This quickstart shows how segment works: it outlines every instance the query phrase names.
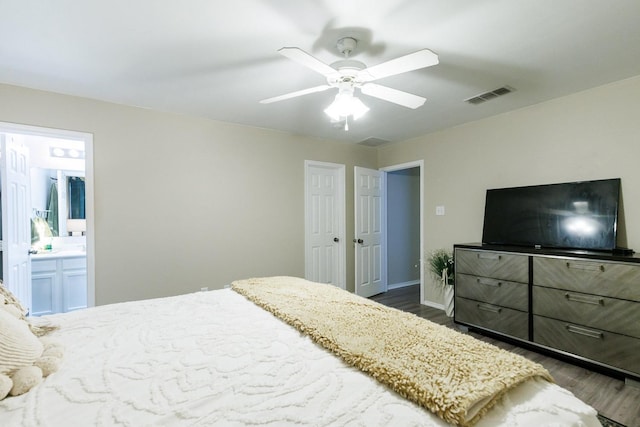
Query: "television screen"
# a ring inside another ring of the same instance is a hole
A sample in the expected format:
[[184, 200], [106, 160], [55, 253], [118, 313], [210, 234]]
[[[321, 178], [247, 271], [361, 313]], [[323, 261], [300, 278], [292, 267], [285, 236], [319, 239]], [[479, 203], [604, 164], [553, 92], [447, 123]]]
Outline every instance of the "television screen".
[[618, 211], [621, 179], [613, 179], [556, 184], [487, 190], [483, 234], [483, 243], [492, 244], [574, 249], [601, 250], [614, 250], [616, 246]]

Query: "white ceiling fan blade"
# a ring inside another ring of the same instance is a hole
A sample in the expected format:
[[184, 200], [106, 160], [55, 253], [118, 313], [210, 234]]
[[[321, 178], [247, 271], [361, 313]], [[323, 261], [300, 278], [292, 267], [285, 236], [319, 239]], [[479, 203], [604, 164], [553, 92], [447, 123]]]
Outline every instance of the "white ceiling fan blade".
[[284, 56], [327, 77], [337, 74], [337, 70], [304, 51], [295, 47], [283, 47], [277, 51]]
[[438, 55], [427, 49], [423, 49], [413, 53], [399, 57], [365, 69], [360, 72], [360, 77], [365, 81], [371, 81], [398, 74], [404, 73], [410, 71], [435, 65], [439, 63]]
[[374, 97], [400, 105], [409, 108], [415, 109], [423, 105], [426, 100], [426, 98], [402, 91], [373, 83], [366, 83], [361, 88], [362, 93]]
[[324, 91], [332, 87], [328, 85], [322, 85], [306, 89], [293, 92], [278, 96], [266, 99], [261, 100], [260, 103], [267, 104], [284, 100], [313, 93], [320, 92]]

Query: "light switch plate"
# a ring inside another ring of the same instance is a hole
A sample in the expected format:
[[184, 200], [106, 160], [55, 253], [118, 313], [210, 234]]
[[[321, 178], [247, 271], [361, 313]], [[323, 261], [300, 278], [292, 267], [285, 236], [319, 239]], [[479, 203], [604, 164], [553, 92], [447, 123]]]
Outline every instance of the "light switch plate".
[[436, 215], [440, 216], [444, 216], [445, 214], [445, 206], [436, 206]]

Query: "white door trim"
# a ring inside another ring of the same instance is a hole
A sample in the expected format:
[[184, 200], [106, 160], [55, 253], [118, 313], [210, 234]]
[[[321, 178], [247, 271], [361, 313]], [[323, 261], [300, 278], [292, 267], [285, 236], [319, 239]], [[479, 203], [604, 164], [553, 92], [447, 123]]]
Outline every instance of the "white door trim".
[[337, 170], [340, 181], [337, 186], [337, 197], [340, 204], [338, 211], [338, 221], [339, 225], [338, 236], [339, 240], [338, 245], [338, 276], [339, 282], [338, 286], [343, 289], [346, 289], [346, 182], [345, 165], [341, 164], [308, 160], [304, 160], [304, 166], [305, 170], [304, 174], [305, 198], [305, 232], [305, 277], [311, 277], [310, 271], [311, 267], [308, 262], [309, 257], [310, 227], [310, 220], [308, 208], [310, 195], [307, 190], [309, 175], [309, 167], [319, 167]]
[[420, 220], [420, 242], [419, 246], [420, 252], [420, 300], [421, 304], [425, 304], [424, 294], [425, 272], [424, 247], [424, 189], [424, 160], [416, 160], [418, 161], [413, 161], [386, 167], [379, 169], [385, 172], [390, 172], [418, 167], [420, 172], [420, 214], [419, 212]]
[[87, 230], [87, 304], [89, 307], [95, 306], [95, 239], [94, 182], [93, 159], [93, 134], [82, 132], [43, 127], [11, 123], [7, 122], [0, 122], [0, 132], [32, 135], [37, 136], [78, 140], [83, 141], [85, 145], [85, 203]]

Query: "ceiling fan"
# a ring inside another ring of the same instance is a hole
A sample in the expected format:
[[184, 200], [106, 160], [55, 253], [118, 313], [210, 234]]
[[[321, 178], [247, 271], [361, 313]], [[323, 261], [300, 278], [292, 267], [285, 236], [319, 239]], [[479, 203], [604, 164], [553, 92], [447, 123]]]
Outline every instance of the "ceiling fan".
[[[267, 104], [309, 94], [320, 92], [334, 88], [339, 89], [335, 100], [325, 111], [331, 118], [337, 121], [353, 116], [354, 120], [360, 117], [369, 110], [358, 98], [354, 97], [355, 89], [359, 88], [363, 94], [374, 97], [406, 107], [414, 109], [423, 105], [427, 98], [371, 82], [383, 78], [438, 64], [438, 55], [426, 48], [413, 53], [390, 60], [374, 66], [370, 67], [359, 61], [349, 59], [349, 54], [354, 51], [357, 45], [357, 39], [350, 37], [345, 37], [338, 40], [337, 45], [338, 50], [346, 58], [329, 65], [323, 62], [299, 48], [295, 47], [284, 47], [278, 50], [280, 54], [323, 75], [328, 80], [325, 84], [261, 100], [260, 103]], [[345, 119], [345, 130], [348, 130], [348, 123]]]

